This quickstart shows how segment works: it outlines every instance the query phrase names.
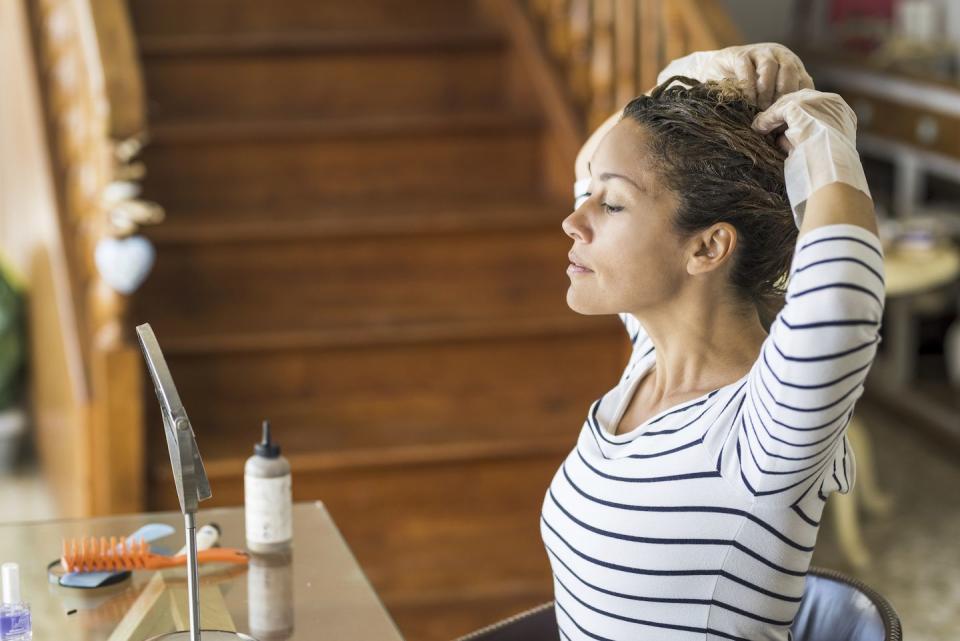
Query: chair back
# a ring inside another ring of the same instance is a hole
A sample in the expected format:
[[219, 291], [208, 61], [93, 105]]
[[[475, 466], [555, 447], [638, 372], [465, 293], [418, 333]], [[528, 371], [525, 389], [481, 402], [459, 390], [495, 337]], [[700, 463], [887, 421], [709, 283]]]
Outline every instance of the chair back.
[[[899, 618], [891, 604], [877, 592], [857, 580], [835, 571], [811, 567], [808, 573], [803, 598], [791, 629], [794, 641], [902, 641], [902, 632]], [[553, 602], [548, 602], [461, 637], [455, 641], [557, 641], [559, 636]]]
[[808, 573], [803, 599], [791, 629], [794, 641], [902, 641], [902, 632], [899, 618], [890, 603], [874, 590], [857, 580], [835, 571], [812, 567]]

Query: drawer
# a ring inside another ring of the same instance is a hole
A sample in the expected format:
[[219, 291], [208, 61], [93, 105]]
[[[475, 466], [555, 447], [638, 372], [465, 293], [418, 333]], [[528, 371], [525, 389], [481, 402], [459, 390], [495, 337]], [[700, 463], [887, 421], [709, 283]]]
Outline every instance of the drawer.
[[856, 112], [858, 119], [858, 132], [868, 133], [920, 149], [960, 158], [960, 117], [920, 107], [908, 105], [866, 93], [845, 90], [838, 92]]

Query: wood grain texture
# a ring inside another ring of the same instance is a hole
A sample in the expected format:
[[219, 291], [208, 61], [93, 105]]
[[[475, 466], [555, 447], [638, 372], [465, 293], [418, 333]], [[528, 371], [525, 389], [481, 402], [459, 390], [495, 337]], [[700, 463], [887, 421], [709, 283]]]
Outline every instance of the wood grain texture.
[[[49, 223], [47, 243], [38, 252], [30, 286], [53, 292], [53, 296], [40, 296], [37, 304], [45, 306], [30, 317], [30, 333], [39, 335], [46, 344], [39, 349], [65, 356], [67, 367], [55, 372], [45, 369], [57, 360], [39, 354], [38, 388], [32, 399], [36, 416], [41, 462], [65, 513], [81, 515], [143, 509], [144, 487], [140, 383], [140, 365], [126, 325], [127, 298], [107, 285], [94, 264], [94, 252], [101, 240], [132, 233], [148, 219], [132, 220], [130, 211], [158, 213], [157, 209], [136, 198], [136, 165], [133, 160], [142, 143], [146, 121], [142, 77], [125, 4], [118, 0], [91, 0], [87, 2], [40, 0], [24, 3], [30, 37], [30, 66], [35, 72], [41, 119], [44, 125], [45, 165], [39, 169], [53, 193], [54, 220]], [[69, 386], [80, 392], [64, 407], [63, 377], [74, 377]], [[124, 195], [107, 197], [111, 184], [130, 180]], [[33, 93], [33, 86], [20, 89]]]
[[375, 41], [366, 48], [336, 50], [337, 43], [292, 41], [285, 50], [283, 41], [250, 43], [225, 41], [218, 50], [204, 51], [200, 43], [170, 51], [176, 43], [169, 41], [165, 50], [155, 43], [145, 62], [146, 77], [154, 96], [150, 104], [151, 114], [158, 119], [268, 118], [282, 113], [285, 118], [440, 113], [498, 108], [502, 95], [500, 90], [501, 42], [488, 33], [464, 34], [464, 41], [454, 46], [429, 32], [412, 38], [409, 43], [396, 43], [390, 56], [376, 50], [384, 45]]
[[[148, 194], [164, 203], [170, 223], [151, 234], [160, 252], [156, 273], [133, 305], [135, 319], [153, 323], [193, 423], [218, 505], [242, 503], [242, 465], [266, 417], [293, 465], [295, 499], [323, 499], [407, 639], [446, 640], [551, 598], [552, 586], [537, 521], [546, 487], [577, 439], [588, 405], [613, 383], [629, 348], [617, 318], [579, 318], [565, 305], [565, 256], [571, 243], [559, 226], [569, 207], [573, 163], [591, 103], [603, 116], [651, 70], [645, 54], [663, 56], [659, 10], [655, 41], [644, 39], [651, 3], [543, 0], [535, 18], [513, 0], [333, 3], [292, 0], [268, 11], [252, 0], [209, 0], [183, 20], [184, 0], [134, 0], [133, 13], [142, 39], [154, 137], [146, 157]], [[148, 410], [149, 505], [159, 508], [175, 504], [158, 413]]]
[[415, 122], [339, 123], [265, 123], [260, 126], [211, 127], [205, 131], [196, 127], [155, 129], [155, 141], [145, 154], [149, 172], [145, 185], [146, 193], [173, 208], [185, 203], [192, 205], [276, 206], [291, 202], [361, 195], [402, 198], [427, 193], [440, 197], [468, 195], [478, 197], [492, 193], [522, 195], [539, 182], [537, 129], [526, 119], [495, 115], [453, 119], [419, 119]]
[[[294, 466], [294, 500], [322, 499], [350, 545], [363, 570], [408, 639], [449, 639], [543, 599], [552, 591], [549, 567], [539, 534], [539, 511], [547, 485], [566, 452], [565, 448], [514, 459], [479, 460], [338, 471], [325, 474]], [[215, 472], [210, 475], [215, 494], [212, 503], [227, 505], [242, 502], [241, 484]], [[152, 502], [159, 507], [171, 507], [177, 500], [166, 486], [155, 486], [158, 493]]]

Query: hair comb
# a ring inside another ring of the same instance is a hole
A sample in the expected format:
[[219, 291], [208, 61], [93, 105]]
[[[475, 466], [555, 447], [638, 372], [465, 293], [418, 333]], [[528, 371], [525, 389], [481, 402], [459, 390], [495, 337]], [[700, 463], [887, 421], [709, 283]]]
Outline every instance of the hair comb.
[[[187, 564], [187, 555], [166, 556], [150, 552], [149, 547], [143, 538], [138, 540], [119, 538], [115, 537], [95, 537], [64, 540], [60, 564], [66, 572], [91, 572], [170, 568]], [[202, 563], [223, 563], [244, 564], [248, 563], [248, 554], [243, 550], [235, 548], [211, 548], [197, 552], [197, 562]]]

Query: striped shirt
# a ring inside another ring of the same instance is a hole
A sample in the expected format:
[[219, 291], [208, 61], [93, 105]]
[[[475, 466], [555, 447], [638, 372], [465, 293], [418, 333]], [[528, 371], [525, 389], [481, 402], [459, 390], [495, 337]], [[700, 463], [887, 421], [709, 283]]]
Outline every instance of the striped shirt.
[[655, 415], [630, 432], [613, 434], [641, 377], [655, 364], [655, 347], [633, 315], [621, 315], [635, 347], [619, 383], [591, 406], [576, 445], [555, 475], [544, 499], [540, 523], [543, 542], [553, 571], [557, 618], [562, 640], [683, 641], [728, 639], [786, 641], [800, 602], [826, 499], [833, 492], [847, 493], [854, 482], [854, 458], [845, 431], [877, 348], [884, 298], [882, 250], [877, 236], [860, 226], [840, 224], [815, 228], [800, 239], [793, 255], [785, 307], [776, 318], [751, 370], [737, 381]]

